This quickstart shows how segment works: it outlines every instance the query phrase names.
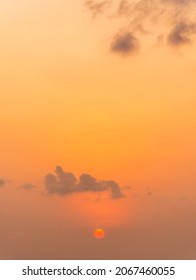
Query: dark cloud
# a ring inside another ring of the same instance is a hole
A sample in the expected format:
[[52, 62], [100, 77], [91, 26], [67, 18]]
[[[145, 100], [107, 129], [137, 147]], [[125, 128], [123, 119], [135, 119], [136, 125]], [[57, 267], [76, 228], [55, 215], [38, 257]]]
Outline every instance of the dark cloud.
[[34, 188], [35, 186], [30, 183], [28, 183], [22, 186], [22, 188], [26, 190], [30, 190]]
[[97, 17], [95, 16], [102, 14], [105, 10], [106, 9], [109, 7], [111, 1], [108, 0], [102, 1], [86, 0], [85, 2], [85, 6], [89, 9], [92, 14], [93, 17]]
[[196, 24], [189, 24], [185, 22], [180, 22], [175, 25], [172, 30], [168, 36], [168, 43], [171, 45], [176, 47], [191, 43], [191, 38], [196, 32]]
[[6, 182], [4, 181], [6, 180], [0, 179], [0, 188], [4, 186]]
[[139, 50], [139, 41], [136, 37], [135, 38], [131, 32], [123, 32], [125, 33], [120, 33], [114, 36], [113, 40], [111, 44], [111, 49], [110, 47], [111, 52], [119, 53], [123, 55], [132, 54]]
[[110, 191], [112, 200], [113, 199], [118, 199], [126, 196], [122, 193], [122, 192], [119, 185], [115, 182], [110, 180], [108, 181], [99, 181], [95, 178], [88, 174], [83, 174], [79, 177], [79, 181], [72, 173], [63, 171], [62, 167], [58, 166], [57, 165], [55, 172], [57, 174], [47, 174], [44, 179], [44, 183], [48, 194], [57, 194], [62, 196], [71, 194], [75, 193], [92, 192], [99, 192]]

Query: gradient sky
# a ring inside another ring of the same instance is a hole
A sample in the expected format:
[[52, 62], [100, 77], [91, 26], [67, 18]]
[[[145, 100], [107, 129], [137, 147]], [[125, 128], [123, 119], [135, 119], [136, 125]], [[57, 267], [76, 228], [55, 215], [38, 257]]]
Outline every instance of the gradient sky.
[[[51, 1], [41, 0], [2, 0], [0, 4], [0, 106], [0, 259], [196, 259], [196, 118], [196, 87], [195, 78], [196, 60], [195, 43], [196, 31], [196, 0], [141, 0], [137, 1], [115, 0], [108, 1], [62, 0]], [[100, 241], [93, 238], [93, 230], [100, 227], [105, 229], [106, 237]]]

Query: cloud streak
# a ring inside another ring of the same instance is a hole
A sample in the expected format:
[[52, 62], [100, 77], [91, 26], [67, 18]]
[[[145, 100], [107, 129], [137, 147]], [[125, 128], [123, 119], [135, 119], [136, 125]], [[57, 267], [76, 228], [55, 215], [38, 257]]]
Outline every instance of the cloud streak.
[[61, 196], [64, 196], [76, 193], [85, 193], [90, 192], [94, 193], [103, 192], [110, 192], [111, 198], [112, 199], [117, 199], [125, 197], [125, 196], [121, 190], [120, 186], [114, 181], [110, 180], [102, 180], [100, 181], [90, 175], [85, 173], [80, 176], [78, 180], [75, 176], [75, 175], [69, 172], [64, 172], [63, 168], [61, 166], [57, 166], [55, 170], [55, 174], [50, 174], [52, 173], [47, 174], [44, 179], [45, 188], [46, 188], [48, 194], [52, 195], [57, 194]]

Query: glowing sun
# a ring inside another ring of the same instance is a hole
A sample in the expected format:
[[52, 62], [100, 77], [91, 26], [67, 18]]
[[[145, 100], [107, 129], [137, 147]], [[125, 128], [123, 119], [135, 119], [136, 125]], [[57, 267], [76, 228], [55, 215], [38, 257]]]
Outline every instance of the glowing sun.
[[105, 231], [102, 229], [96, 229], [93, 234], [95, 238], [100, 239], [104, 238], [105, 236]]

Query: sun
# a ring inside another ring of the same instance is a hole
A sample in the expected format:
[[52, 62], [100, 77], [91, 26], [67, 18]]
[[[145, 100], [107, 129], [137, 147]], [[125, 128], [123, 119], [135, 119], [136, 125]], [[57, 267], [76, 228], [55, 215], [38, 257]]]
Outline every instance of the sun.
[[96, 229], [93, 234], [96, 239], [103, 239], [105, 236], [105, 231], [102, 229]]

